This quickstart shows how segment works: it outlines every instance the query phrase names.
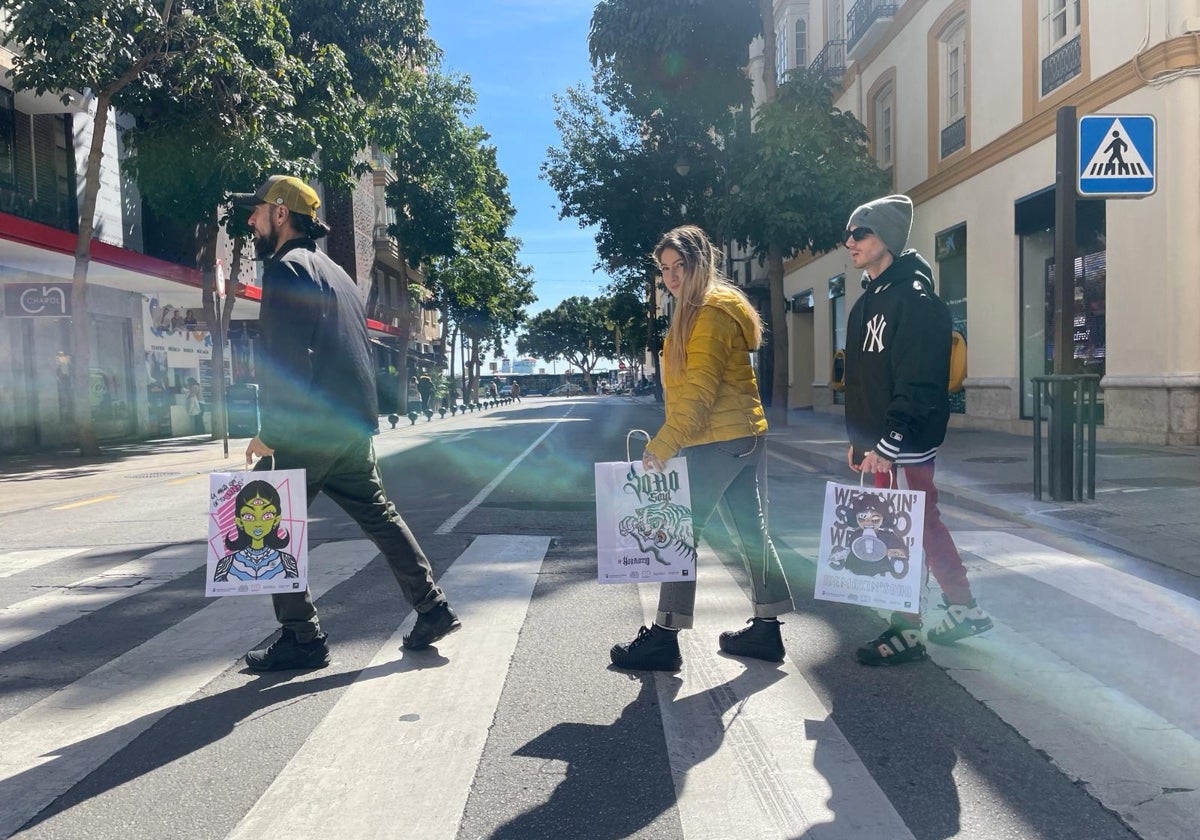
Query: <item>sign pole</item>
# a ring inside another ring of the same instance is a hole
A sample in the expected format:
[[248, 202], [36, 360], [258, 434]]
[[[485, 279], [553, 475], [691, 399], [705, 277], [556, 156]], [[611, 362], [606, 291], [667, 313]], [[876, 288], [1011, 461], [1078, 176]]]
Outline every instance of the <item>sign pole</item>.
[[[1057, 113], [1055, 236], [1053, 372], [1057, 375], [1073, 374], [1074, 324], [1074, 299], [1077, 223], [1078, 140], [1076, 110], [1075, 106], [1063, 106]], [[1062, 381], [1054, 383], [1049, 429], [1050, 441], [1050, 492], [1053, 500], [1068, 501], [1073, 499], [1073, 445], [1074, 389]]]

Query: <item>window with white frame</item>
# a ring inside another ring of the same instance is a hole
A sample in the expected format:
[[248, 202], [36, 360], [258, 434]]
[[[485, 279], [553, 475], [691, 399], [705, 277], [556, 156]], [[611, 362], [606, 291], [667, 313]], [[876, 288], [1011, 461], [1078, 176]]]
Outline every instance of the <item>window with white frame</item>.
[[790, 55], [788, 40], [788, 28], [785, 22], [776, 29], [776, 74], [779, 81], [783, 80], [785, 74], [789, 68], [788, 62]]
[[941, 158], [946, 157], [964, 146], [966, 142], [967, 86], [967, 33], [966, 18], [964, 14], [956, 19], [944, 30], [940, 40], [940, 79], [941, 91], [940, 104]]
[[1080, 33], [1081, 25], [1081, 0], [1042, 0], [1043, 14], [1043, 55], [1048, 55], [1067, 43]]
[[845, 20], [843, 0], [826, 0], [826, 18], [827, 42], [844, 38], [845, 28]]
[[1041, 90], [1043, 97], [1080, 74], [1082, 66], [1081, 26], [1082, 20], [1081, 11], [1082, 0], [1040, 0], [1040, 61]]
[[877, 93], [874, 99], [874, 122], [875, 130], [874, 145], [875, 157], [880, 167], [886, 169], [892, 167], [894, 160], [894, 127], [895, 93], [894, 84], [888, 83]]
[[807, 21], [803, 18], [799, 18], [795, 21], [794, 28], [794, 66], [798, 68], [802, 68], [806, 67], [808, 63], [807, 56]]

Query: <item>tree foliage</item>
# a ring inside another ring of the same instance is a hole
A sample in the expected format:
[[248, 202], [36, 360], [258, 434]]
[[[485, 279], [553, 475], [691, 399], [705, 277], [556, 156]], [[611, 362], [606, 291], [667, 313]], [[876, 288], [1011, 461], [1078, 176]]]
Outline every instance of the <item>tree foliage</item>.
[[589, 383], [599, 359], [614, 356], [614, 336], [609, 319], [609, 302], [602, 298], [598, 300], [580, 296], [575, 296], [566, 299], [553, 309], [543, 311], [531, 317], [523, 333], [517, 339], [517, 349], [520, 353], [547, 360], [563, 359], [583, 372]]

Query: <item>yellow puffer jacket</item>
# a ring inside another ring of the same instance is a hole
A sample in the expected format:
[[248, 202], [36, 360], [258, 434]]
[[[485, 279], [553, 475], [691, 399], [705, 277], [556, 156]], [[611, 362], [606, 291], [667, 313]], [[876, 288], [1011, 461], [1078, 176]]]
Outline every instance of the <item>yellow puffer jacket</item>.
[[698, 315], [688, 341], [687, 366], [683, 372], [664, 368], [666, 422], [646, 447], [653, 455], [662, 460], [675, 456], [683, 447], [766, 434], [767, 426], [750, 357], [750, 336], [754, 335], [750, 314], [736, 294], [718, 286], [708, 296]]

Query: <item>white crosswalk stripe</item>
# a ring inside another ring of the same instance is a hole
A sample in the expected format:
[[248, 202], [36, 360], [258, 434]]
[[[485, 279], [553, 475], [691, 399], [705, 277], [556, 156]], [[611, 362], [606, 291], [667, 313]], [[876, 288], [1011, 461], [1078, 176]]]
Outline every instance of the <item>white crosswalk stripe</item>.
[[[408, 837], [454, 838], [506, 675], [549, 539], [541, 537], [480, 537], [476, 538], [438, 583], [453, 596], [465, 629], [438, 644], [452, 660], [452, 666], [438, 667], [438, 652], [402, 652], [400, 642], [416, 618], [411, 614], [304, 744], [300, 751], [230, 836], [230, 840], [252, 840], [270, 836], [296, 838], [391, 838], [399, 825]], [[462, 674], [470, 674], [470, 691], [463, 691]], [[420, 790], [420, 796], [397, 793]]]
[[[69, 584], [51, 592], [28, 599], [0, 610], [0, 653], [71, 622], [85, 615], [132, 596], [142, 594], [180, 577], [203, 564], [203, 547], [196, 545], [180, 545], [166, 548]], [[52, 556], [55, 561], [71, 555]]]
[[6, 578], [29, 570], [83, 553], [87, 549], [81, 548], [69, 548], [61, 549], [37, 549], [10, 551], [0, 556], [0, 578]]
[[[228, 668], [246, 649], [271, 633], [277, 626], [267, 610], [251, 608], [244, 598], [222, 598], [52, 695], [0, 723], [0, 783], [7, 794], [0, 802], [0, 837], [10, 834], [219, 674]], [[373, 543], [362, 541], [325, 544], [311, 551], [310, 587], [315, 597], [354, 575], [379, 553]]]
[[[874, 837], [901, 840], [913, 837], [808, 684], [790, 662], [780, 665], [720, 656], [712, 643], [722, 630], [744, 623], [748, 609], [746, 597], [730, 573], [714, 556], [703, 557], [704, 581], [697, 589], [695, 630], [679, 634], [685, 666], [679, 674], [655, 674], [680, 815], [687, 840], [725, 840], [733, 837], [778, 838], [817, 836], [830, 840]], [[641, 586], [640, 591], [646, 624], [653, 621], [657, 611], [657, 586]]]

